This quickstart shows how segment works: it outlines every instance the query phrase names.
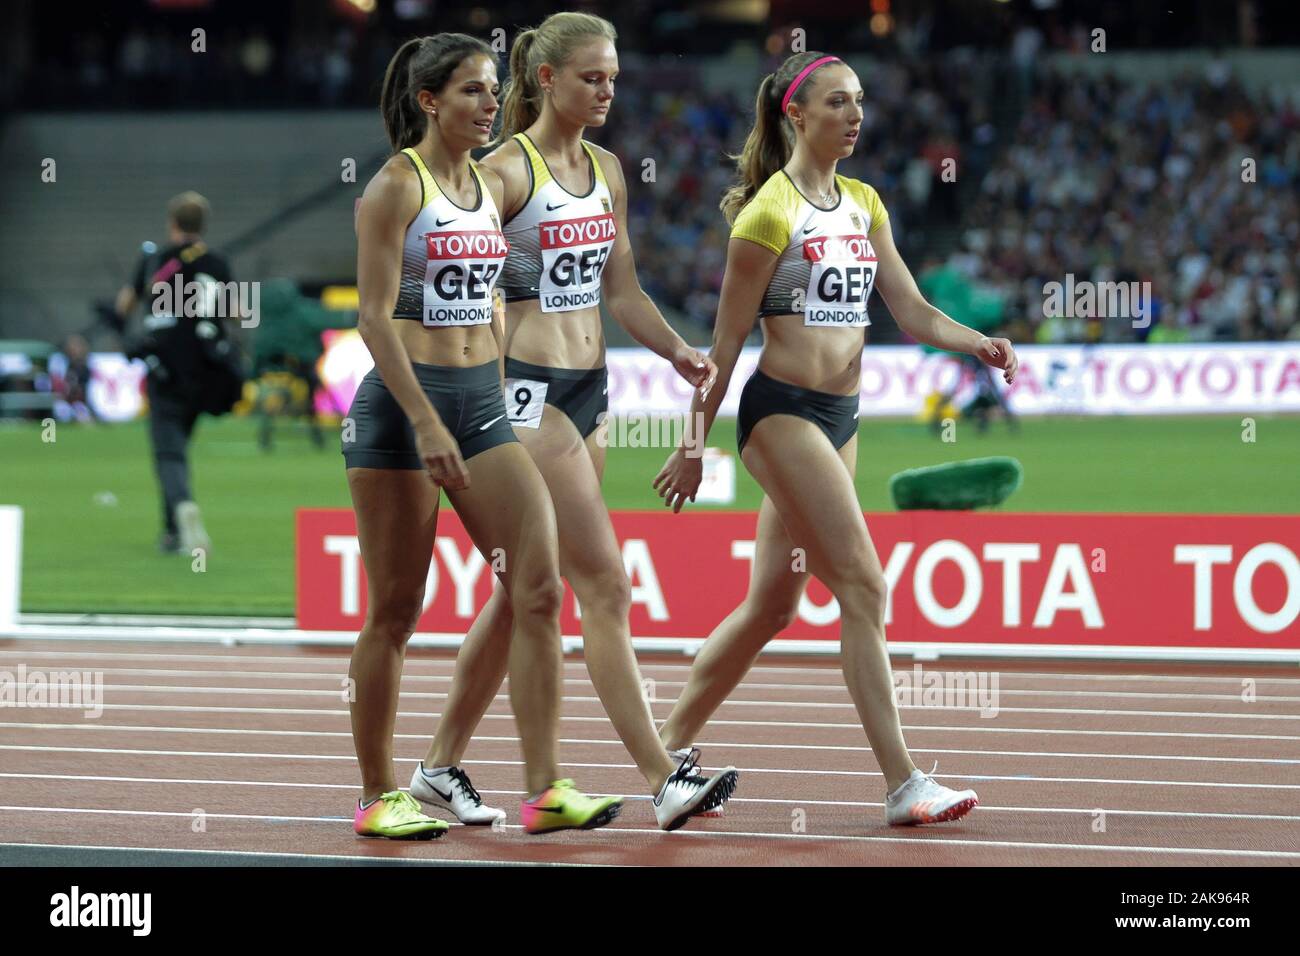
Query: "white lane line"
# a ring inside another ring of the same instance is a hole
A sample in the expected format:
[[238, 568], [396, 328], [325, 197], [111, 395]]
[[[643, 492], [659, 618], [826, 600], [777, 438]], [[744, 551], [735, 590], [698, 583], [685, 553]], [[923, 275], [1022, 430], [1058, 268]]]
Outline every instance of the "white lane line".
[[[1245, 694], [1170, 693], [1123, 691], [1052, 690], [1000, 687], [995, 689], [985, 686], [938, 687], [930, 689], [942, 693], [990, 694], [998, 696], [1108, 698], [1166, 700], [1213, 700], [1246, 702]], [[147, 677], [207, 677], [215, 679], [242, 678], [289, 680], [330, 680], [340, 684], [348, 679], [345, 672], [299, 672], [219, 670], [185, 670], [134, 668], [95, 668], [97, 674], [131, 674]], [[741, 687], [748, 690], [809, 691], [838, 693], [847, 696], [847, 688], [841, 683], [814, 684], [762, 683], [743, 681]], [[246, 688], [211, 687], [213, 692], [327, 693], [319, 690], [250, 687]], [[106, 685], [106, 689], [153, 691], [163, 687], [186, 693], [206, 688], [187, 685]], [[452, 674], [431, 675], [403, 674], [403, 682], [451, 683]], [[1262, 695], [1255, 693], [1248, 702], [1300, 702], [1300, 695]], [[564, 678], [563, 683], [589, 687], [593, 686], [589, 677]], [[686, 681], [655, 680], [656, 686], [685, 687]], [[15, 691], [27, 685], [14, 683]], [[922, 694], [928, 689], [921, 687], [914, 692]]]
[[[1097, 681], [1199, 683], [1226, 683], [1240, 687], [1246, 678], [1255, 681], [1257, 685], [1265, 683], [1275, 683], [1287, 685], [1300, 685], [1300, 678], [1286, 678], [1247, 673], [1240, 676], [1130, 674], [1026, 672], [1012, 670], [999, 671], [1001, 679], [1026, 678], [1049, 680], [1059, 679], [1064, 680]], [[965, 673], [971, 668], [947, 668]], [[903, 669], [896, 673], [906, 673]]]
[[[1034, 728], [1002, 728], [986, 726], [910, 725], [903, 724], [901, 730], [912, 732], [976, 733], [1179, 738], [1229, 740], [1300, 741], [1300, 736], [1153, 731], [1128, 731]], [[284, 729], [238, 728], [195, 728], [154, 725], [127, 725], [98, 722], [81, 724], [57, 723], [10, 723], [0, 722], [0, 726], [36, 729], [71, 727], [101, 730], [128, 730], [174, 732], [184, 732], [194, 729], [216, 733], [284, 735], [318, 735], [350, 737], [349, 731], [303, 731]], [[851, 723], [813, 723], [762, 721], [735, 721], [717, 720], [708, 723], [735, 727], [830, 728], [845, 728], [856, 732], [861, 730], [860, 725]], [[733, 746], [761, 746], [777, 748], [870, 750], [869, 747], [850, 747], [830, 745], [766, 744], [733, 744]], [[442, 718], [441, 712], [421, 713], [399, 712], [398, 716]], [[577, 722], [608, 722], [605, 717], [561, 717]], [[429, 734], [396, 734], [400, 739], [429, 739]], [[514, 720], [512, 715], [486, 714], [483, 719]], [[519, 739], [475, 736], [474, 740]], [[311, 713], [346, 714], [342, 711], [313, 711]], [[699, 743], [699, 747], [723, 745]], [[244, 712], [238, 708], [230, 708], [235, 711]]]
[[[667, 839], [693, 836], [727, 840], [772, 839], [855, 842], [918, 845], [923, 844], [1004, 849], [1065, 850], [1142, 853], [1173, 855], [1239, 856], [1255, 858], [1284, 859], [1300, 859], [1300, 852], [1212, 848], [1157, 847], [1095, 844], [1081, 844], [946, 838], [898, 837], [826, 834], [753, 832], [712, 830], [707, 831], [682, 829], [669, 834], [657, 829], [616, 826], [605, 828], [606, 833], [630, 833], [654, 835]], [[142, 816], [156, 816], [160, 815], [192, 817], [194, 813], [175, 811], [120, 810], [102, 810], [90, 808], [52, 808], [25, 806], [0, 806], [0, 810], [77, 814], [96, 814]], [[291, 819], [302, 822], [327, 823], [336, 827], [345, 822], [345, 818], [310, 817], [290, 818], [271, 816], [240, 815], [235, 818], [271, 821]], [[522, 830], [521, 825], [507, 825], [503, 829]]]
[[[356, 783], [343, 784], [294, 781], [271, 781], [229, 780], [206, 778], [167, 778], [43, 773], [16, 773], [0, 772], [0, 779], [7, 778], [22, 780], [58, 780], [105, 783], [137, 783], [161, 785], [256, 787], [338, 790], [357, 793]], [[1300, 822], [1300, 815], [1259, 814], [1131, 809], [1000, 806], [980, 803], [980, 811], [1022, 813], [1095, 815], [1099, 809], [1113, 815], [1187, 818], [1201, 818], [1280, 822]], [[732, 796], [728, 804], [772, 804], [806, 806], [884, 808], [883, 802], [863, 801], [744, 797]], [[521, 798], [525, 793], [520, 790], [500, 790], [477, 788], [480, 793], [496, 797]], [[644, 795], [623, 796], [623, 800], [648, 801], [653, 797]], [[607, 796], [592, 791], [591, 796]]]
[[[1286, 859], [1300, 859], [1300, 852], [1261, 850], [1104, 845], [944, 838], [898, 837], [847, 835], [692, 830], [684, 828], [665, 835], [671, 839], [675, 833], [687, 837], [704, 837], [725, 836], [731, 838], [758, 839], [780, 839], [830, 841], [848, 841], [869, 843], [934, 844], [958, 847], [978, 847], [983, 848], [1147, 853], [1173, 855], [1243, 856], [1255, 858]], [[659, 834], [663, 831], [628, 827], [617, 827], [615, 832]], [[522, 829], [517, 825], [506, 824], [505, 829]]]
[[[296, 754], [226, 751], [199, 751], [74, 747], [2, 744], [0, 750], [28, 752], [190, 757], [229, 759], [251, 759], [355, 762], [355, 755]], [[945, 773], [941, 777], [983, 781], [1001, 781], [1169, 786], [1212, 788], [1300, 790], [1300, 784], [1294, 784], [1134, 779]], [[884, 777], [879, 771], [740, 767], [741, 773], [782, 774], [821, 776]], [[567, 767], [590, 769], [635, 770], [635, 764], [564, 761]], [[461, 762], [465, 765], [504, 766], [523, 767], [523, 760], [468, 759]], [[394, 757], [395, 762], [416, 763], [419, 758]]]
[[[944, 749], [925, 747], [910, 747], [912, 753], [955, 755], [1088, 759], [1157, 760], [1188, 762], [1300, 765], [1300, 759], [1256, 757], [1080, 752], [958, 749]], [[310, 731], [225, 728], [165, 727], [93, 724], [53, 723], [8, 723], [0, 727], [47, 730], [81, 730], [160, 733], [252, 735], [352, 739], [349, 731]], [[871, 753], [870, 746], [699, 741], [694, 745], [702, 749], [723, 748]], [[576, 738], [560, 738], [558, 743], [570, 745], [601, 745], [626, 748], [620, 739]], [[520, 737], [475, 735], [473, 741], [483, 743], [520, 743]], [[394, 739], [430, 740], [427, 734], [394, 734]]]
[[[1230, 683], [1239, 686], [1246, 677], [1261, 683], [1300, 684], [1300, 678], [1267, 676], [1269, 671], [1279, 669], [1276, 665], [1262, 668], [1263, 673], [1247, 673], [1240, 677], [1209, 675], [1178, 675], [1028, 672], [984, 666], [974, 668], [937, 662], [922, 665], [925, 672], [998, 672], [1003, 679], [1022, 677], [1049, 680], [1145, 681]], [[339, 654], [336, 661], [314, 656], [294, 656], [245, 654], [234, 651], [224, 654], [158, 653], [111, 652], [89, 649], [85, 651], [44, 651], [0, 650], [0, 657], [30, 658], [34, 657], [92, 659], [157, 660], [171, 662], [182, 660], [208, 660], [228, 663], [235, 660], [253, 663], [280, 662], [306, 666], [318, 664], [334, 668], [349, 657]], [[819, 667], [785, 667], [759, 663], [750, 668], [750, 673], [773, 673], [839, 675], [839, 666], [833, 662]], [[454, 654], [436, 658], [415, 656], [407, 658], [407, 667], [424, 665], [454, 667]], [[692, 665], [639, 661], [641, 667], [688, 672]], [[564, 667], [586, 670], [585, 662], [579, 661], [564, 661]], [[911, 667], [895, 667], [894, 674], [914, 673]], [[988, 665], [987, 660], [964, 662]], [[838, 683], [826, 686], [843, 686]]]
[[[1300, 714], [1251, 714], [1228, 712], [1149, 711], [1122, 709], [1043, 708], [963, 706], [931, 706], [902, 704], [899, 710], [934, 710], [980, 712], [993, 709], [1000, 713], [1045, 713], [1120, 716], [1196, 717], [1230, 719], [1300, 720]], [[105, 685], [98, 690], [135, 693], [163, 693], [201, 695], [209, 694], [330, 697], [340, 700], [344, 690], [275, 688], [213, 687], [151, 685]], [[853, 702], [812, 702], [727, 699], [721, 706], [740, 706], [855, 710]], [[447, 693], [401, 691], [399, 697], [418, 699], [447, 699]], [[563, 703], [601, 703], [598, 696], [561, 696]], [[664, 697], [650, 701], [651, 705], [675, 704], [677, 699]], [[508, 702], [509, 695], [497, 694], [493, 701]], [[1238, 695], [1227, 699], [1243, 703]], [[0, 706], [15, 706], [11, 701]]]
[[328, 860], [354, 862], [376, 862], [384, 865], [413, 866], [459, 865], [464, 866], [582, 867], [631, 866], [623, 863], [599, 863], [542, 862], [514, 860], [459, 859], [439, 857], [407, 856], [378, 856], [361, 853], [355, 855], [231, 850], [189, 849], [170, 847], [113, 846], [70, 844], [8, 843], [0, 842], [0, 847], [92, 851], [107, 851], [117, 853], [143, 853], [215, 855], [228, 858], [241, 857], [303, 861]]
[[[1119, 736], [1156, 736], [1225, 739], [1300, 741], [1300, 735], [1280, 735], [1179, 732], [1033, 728], [1008, 728], [989, 726], [903, 725], [903, 729], [917, 731], [1068, 734]], [[322, 709], [304, 708], [256, 708], [208, 705], [102, 704], [103, 710], [157, 713], [218, 713], [272, 715], [349, 717], [349, 711], [337, 708]], [[826, 722], [714, 719], [709, 720], [709, 726], [766, 727], [813, 729], [846, 729], [861, 732], [861, 725], [855, 722]], [[560, 721], [609, 723], [606, 716], [561, 715]], [[396, 716], [410, 718], [442, 718], [441, 712], [399, 711]], [[489, 714], [484, 715], [484, 720], [516, 720], [512, 714]], [[1186, 715], [1213, 718], [1218, 714]], [[1136, 712], [1123, 711], [1118, 714], [1128, 715]], [[81, 710], [85, 708], [63, 708], [71, 710]], [[1167, 712], [1156, 712], [1162, 717]], [[931, 708], [947, 710], [952, 708]]]

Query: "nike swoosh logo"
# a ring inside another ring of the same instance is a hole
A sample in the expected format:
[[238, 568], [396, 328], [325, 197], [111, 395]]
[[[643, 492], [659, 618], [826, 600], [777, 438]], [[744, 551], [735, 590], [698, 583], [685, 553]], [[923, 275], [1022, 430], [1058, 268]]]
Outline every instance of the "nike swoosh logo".
[[445, 221], [443, 220], [435, 219], [435, 225], [439, 227], [443, 226], [452, 222], [456, 221], [458, 217], [454, 217]]
[[480, 427], [479, 431], [485, 430], [497, 421], [504, 417], [503, 415], [499, 415], [484, 425]]
[[533, 809], [544, 812], [557, 813], [557, 814], [565, 812], [565, 808], [563, 806], [557, 807], [546, 807], [534, 805], [531, 805]]
[[811, 227], [805, 228], [802, 232], [806, 235], [812, 231], [817, 227], [815, 225]]
[[547, 211], [553, 211], [569, 204], [567, 202], [558, 204], [556, 205], [552, 205], [548, 202], [546, 206]]

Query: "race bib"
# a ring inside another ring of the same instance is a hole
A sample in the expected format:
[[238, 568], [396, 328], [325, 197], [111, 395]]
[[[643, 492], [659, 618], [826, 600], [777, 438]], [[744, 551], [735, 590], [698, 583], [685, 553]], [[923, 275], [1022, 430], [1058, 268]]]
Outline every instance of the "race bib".
[[457, 232], [444, 231], [425, 234], [427, 257], [424, 285], [423, 324], [433, 327], [488, 325], [492, 320], [492, 291], [510, 246], [499, 231], [477, 230]]
[[539, 302], [542, 312], [562, 312], [582, 309], [599, 303], [603, 269], [613, 246], [617, 231], [615, 217], [611, 212], [600, 215], [577, 219], [542, 222], [538, 224], [542, 265], [539, 287]]
[[867, 312], [867, 304], [873, 285], [878, 260], [868, 238], [862, 235], [821, 237], [805, 240], [803, 244], [803, 255], [811, 264], [810, 278], [805, 300], [805, 326], [840, 327], [864, 327], [870, 324]]
[[512, 426], [539, 429], [543, 413], [548, 383], [540, 381], [507, 377], [504, 381], [504, 395], [509, 421]]

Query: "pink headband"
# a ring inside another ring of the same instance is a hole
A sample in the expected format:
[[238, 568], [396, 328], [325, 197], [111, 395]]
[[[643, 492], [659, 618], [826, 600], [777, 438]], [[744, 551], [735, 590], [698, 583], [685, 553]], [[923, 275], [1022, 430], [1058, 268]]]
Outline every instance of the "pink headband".
[[812, 72], [823, 64], [839, 61], [839, 57], [827, 55], [815, 60], [798, 73], [787, 89], [780, 108], [783, 116], [793, 95], [803, 80]]

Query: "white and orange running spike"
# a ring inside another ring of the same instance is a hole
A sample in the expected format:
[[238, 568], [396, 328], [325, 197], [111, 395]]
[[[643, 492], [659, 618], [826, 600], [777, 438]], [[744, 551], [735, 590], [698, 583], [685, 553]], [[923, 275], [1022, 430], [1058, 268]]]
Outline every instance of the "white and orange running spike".
[[979, 804], [978, 797], [974, 790], [953, 790], [938, 783], [932, 776], [915, 769], [906, 781], [896, 790], [886, 796], [886, 820], [889, 825], [913, 825], [949, 822], [962, 818]]

